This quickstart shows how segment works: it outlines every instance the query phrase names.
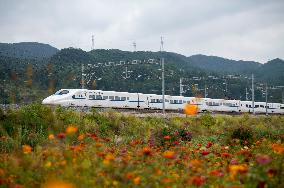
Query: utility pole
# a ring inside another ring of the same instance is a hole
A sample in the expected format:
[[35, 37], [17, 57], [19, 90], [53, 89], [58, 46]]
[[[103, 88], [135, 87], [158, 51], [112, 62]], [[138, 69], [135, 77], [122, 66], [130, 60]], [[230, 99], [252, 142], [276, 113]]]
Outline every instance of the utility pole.
[[248, 101], [248, 92], [246, 87], [246, 94], [245, 92], [246, 96], [246, 101]]
[[92, 46], [91, 50], [94, 50], [94, 35], [92, 35]]
[[[163, 57], [161, 58], [162, 70], [162, 94], [163, 110], [163, 115], [165, 115], [165, 88], [164, 73], [164, 59]], [[161, 43], [160, 50], [162, 56], [163, 49], [163, 39], [161, 36]]]
[[81, 86], [83, 90], [85, 86], [83, 85], [85, 84], [84, 81], [84, 64], [81, 64]]
[[268, 108], [267, 104], [268, 100], [267, 102], [268, 98], [268, 95], [267, 90], [268, 92], [267, 87], [267, 82], [266, 85], [266, 92], [265, 90], [266, 97], [265, 95], [266, 99], [266, 107], [265, 105], [266, 111], [266, 115], [268, 115]]
[[254, 104], [254, 76], [252, 73], [252, 105], [253, 115], [255, 115]]
[[207, 88], [205, 87], [207, 87], [205, 83], [204, 94], [204, 98], [208, 97], [207, 96]]
[[184, 95], [183, 94], [183, 91], [182, 78], [180, 78], [180, 96]]

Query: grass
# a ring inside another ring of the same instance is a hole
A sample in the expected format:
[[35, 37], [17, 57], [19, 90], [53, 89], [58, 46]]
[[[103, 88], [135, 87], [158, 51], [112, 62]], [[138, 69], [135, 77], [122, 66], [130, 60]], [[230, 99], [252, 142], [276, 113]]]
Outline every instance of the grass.
[[212, 116], [208, 114], [184, 118], [178, 117], [166, 118], [150, 117], [140, 118], [115, 112], [98, 113], [94, 110], [90, 113], [80, 113], [61, 108], [52, 109], [38, 104], [33, 104], [17, 110], [0, 111], [0, 187], [129, 187], [279, 187], [284, 186], [283, 174], [284, 152], [284, 116], [259, 116], [255, 117], [247, 115], [237, 116]]

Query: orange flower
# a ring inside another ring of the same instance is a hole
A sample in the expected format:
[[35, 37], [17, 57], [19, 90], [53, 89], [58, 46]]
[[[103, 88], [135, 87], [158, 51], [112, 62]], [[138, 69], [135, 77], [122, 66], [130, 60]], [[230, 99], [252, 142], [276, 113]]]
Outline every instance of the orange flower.
[[143, 154], [148, 156], [152, 154], [151, 148], [147, 147], [144, 147], [142, 150], [142, 152]]
[[200, 168], [202, 165], [202, 161], [200, 160], [194, 159], [190, 161], [189, 166], [192, 168]]
[[175, 153], [172, 151], [166, 150], [163, 154], [164, 157], [168, 159], [174, 159], [175, 157]]
[[272, 144], [272, 148], [275, 153], [279, 154], [283, 154], [284, 152], [284, 146], [280, 144], [274, 143], [276, 144]]
[[76, 187], [72, 184], [68, 182], [66, 182], [59, 180], [53, 180], [49, 181], [42, 186], [44, 188], [74, 188]]
[[110, 161], [115, 159], [114, 155], [110, 153], [109, 153], [105, 156], [105, 160], [109, 160]]
[[78, 137], [79, 142], [80, 141], [84, 140], [85, 136], [85, 134], [80, 134]]
[[128, 172], [129, 173], [126, 173], [125, 177], [127, 178], [125, 179], [131, 180], [134, 176], [134, 174], [130, 172]]
[[194, 104], [186, 104], [184, 111], [185, 114], [188, 115], [194, 115], [198, 113], [198, 106]]
[[55, 138], [54, 134], [49, 134], [48, 138], [49, 140], [53, 140]]
[[24, 154], [28, 154], [32, 152], [32, 147], [28, 145], [22, 145], [22, 150]]
[[169, 178], [163, 178], [162, 181], [163, 184], [167, 184], [172, 182], [173, 181]]
[[233, 181], [234, 180], [238, 172], [239, 173], [246, 173], [248, 170], [248, 166], [245, 164], [242, 164], [238, 165], [230, 165], [229, 167], [230, 177]]
[[79, 129], [75, 126], [71, 124], [72, 125], [69, 125], [66, 129], [66, 133], [69, 134], [73, 134], [77, 132], [78, 130]]
[[136, 185], [139, 185], [141, 183], [141, 179], [138, 175], [137, 177], [133, 179], [133, 183]]

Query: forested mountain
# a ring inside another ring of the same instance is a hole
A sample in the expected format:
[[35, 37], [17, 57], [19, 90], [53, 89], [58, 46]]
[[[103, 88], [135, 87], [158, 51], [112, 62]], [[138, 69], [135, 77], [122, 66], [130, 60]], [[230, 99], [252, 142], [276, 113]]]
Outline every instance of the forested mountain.
[[261, 67], [261, 64], [256, 62], [250, 61], [241, 61], [232, 60], [214, 56], [197, 55], [193, 55], [193, 56], [188, 57], [188, 60], [191, 65], [195, 67], [198, 67], [207, 71], [212, 71], [222, 73], [235, 73], [233, 74], [247, 73], [249, 74], [255, 71], [260, 67]]
[[19, 58], [24, 58], [31, 59], [29, 58], [39, 59], [48, 58], [57, 53], [59, 50], [53, 47], [48, 44], [44, 44], [35, 42], [23, 42], [19, 43], [0, 43], [0, 56], [12, 57]]
[[[98, 49], [87, 52], [80, 49], [68, 48], [58, 51], [54, 48], [44, 44], [37, 43], [32, 47], [22, 48], [22, 50], [11, 48], [7, 54], [7, 48], [0, 48], [0, 56], [1, 86], [0, 103], [9, 102], [15, 103], [39, 100], [48, 95], [61, 88], [81, 88], [81, 65], [84, 64], [84, 74], [85, 86], [90, 89], [96, 89], [161, 94], [161, 67], [159, 63], [151, 64], [142, 64], [118, 66], [102, 66], [112, 62], [117, 63], [121, 61], [130, 62], [133, 60], [143, 60], [155, 59], [158, 63], [161, 57], [165, 58], [165, 72], [166, 94], [173, 95], [179, 95], [179, 82], [181, 77], [185, 96], [205, 96], [204, 88], [206, 87], [208, 97], [217, 98], [228, 98], [245, 100], [245, 90], [251, 87], [250, 73], [255, 73], [256, 87], [256, 100], [261, 101], [265, 100], [263, 93], [265, 82], [272, 88], [277, 85], [284, 85], [284, 62], [280, 59], [275, 59], [265, 64], [254, 62], [238, 61], [226, 59], [219, 57], [200, 55], [196, 55], [188, 57], [176, 53], [168, 52], [162, 52], [139, 51], [135, 52], [123, 51], [116, 49]], [[284, 90], [274, 89], [270, 89], [270, 100], [276, 102], [281, 102], [281, 95]], [[37, 48], [34, 46], [42, 46]]]

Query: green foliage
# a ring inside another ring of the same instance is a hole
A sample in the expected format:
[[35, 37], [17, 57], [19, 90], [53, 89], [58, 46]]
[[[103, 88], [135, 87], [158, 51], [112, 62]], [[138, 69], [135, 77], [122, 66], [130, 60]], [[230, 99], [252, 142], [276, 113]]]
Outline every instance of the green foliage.
[[212, 115], [208, 112], [205, 113], [200, 116], [201, 125], [210, 128], [208, 127], [214, 126], [216, 122], [215, 123], [215, 118], [211, 116]]
[[240, 140], [241, 144], [246, 145], [250, 144], [253, 141], [254, 137], [252, 129], [247, 126], [240, 126], [238, 127], [233, 129], [233, 131], [231, 135], [232, 140], [233, 139], [237, 139]]

